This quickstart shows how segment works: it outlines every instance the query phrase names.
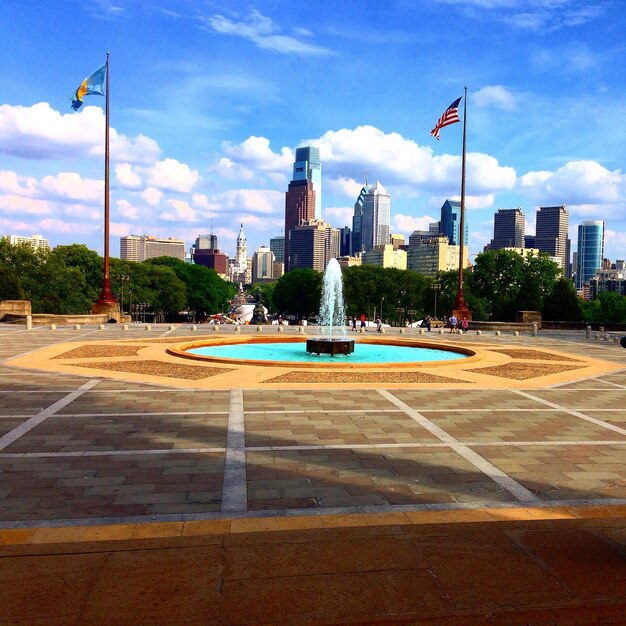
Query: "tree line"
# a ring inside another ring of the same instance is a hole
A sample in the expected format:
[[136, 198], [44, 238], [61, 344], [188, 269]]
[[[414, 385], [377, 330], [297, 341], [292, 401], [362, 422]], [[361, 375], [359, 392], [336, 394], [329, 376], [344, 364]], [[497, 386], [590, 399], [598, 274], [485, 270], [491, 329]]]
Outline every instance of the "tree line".
[[[585, 302], [578, 298], [571, 281], [562, 277], [560, 267], [546, 255], [524, 257], [512, 251], [498, 250], [477, 255], [474, 265], [464, 272], [464, 292], [466, 300], [475, 320], [514, 321], [518, 310], [539, 310], [545, 320], [601, 322], [626, 322], [626, 297], [610, 292], [602, 293], [593, 301]], [[31, 300], [33, 313], [87, 314], [101, 291], [104, 259], [84, 245], [61, 246], [49, 251], [36, 250], [26, 244], [11, 245], [6, 237], [0, 240], [0, 300], [24, 299]], [[111, 289], [120, 301], [124, 289], [124, 310], [130, 312], [132, 303], [141, 303], [160, 320], [173, 322], [184, 310], [192, 320], [200, 321], [207, 315], [226, 311], [236, 292], [236, 286], [220, 278], [213, 270], [169, 257], [161, 257], [139, 263], [112, 258], [110, 262]], [[458, 275], [456, 271], [441, 272], [433, 279], [413, 271], [371, 266], [353, 266], [342, 270], [347, 317], [364, 315], [371, 319], [379, 316], [386, 322], [397, 324], [420, 319], [427, 314], [441, 318], [450, 314], [457, 291]], [[271, 313], [309, 319], [318, 314], [323, 275], [313, 270], [295, 269], [276, 281], [252, 286], [251, 293], [261, 291], [263, 303]]]
[[[6, 237], [0, 240], [0, 300], [26, 299], [31, 301], [33, 313], [68, 314], [88, 314], [102, 287], [104, 259], [84, 245], [60, 246], [52, 250], [36, 250], [27, 244], [11, 245]], [[110, 258], [110, 273], [111, 289], [119, 301], [124, 295], [124, 310], [130, 313], [133, 303], [150, 312], [157, 320], [174, 321], [182, 311], [188, 312], [191, 319], [198, 320], [209, 314], [225, 310], [236, 292], [236, 286], [220, 278], [214, 271], [202, 266], [185, 263], [172, 257], [159, 257], [141, 263]]]

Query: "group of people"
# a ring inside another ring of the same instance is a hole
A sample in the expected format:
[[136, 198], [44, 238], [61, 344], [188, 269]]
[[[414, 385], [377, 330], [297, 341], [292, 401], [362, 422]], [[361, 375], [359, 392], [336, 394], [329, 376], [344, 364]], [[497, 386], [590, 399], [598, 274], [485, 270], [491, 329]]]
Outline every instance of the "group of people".
[[457, 317], [453, 313], [448, 320], [448, 324], [450, 328], [450, 333], [458, 333], [461, 329], [465, 334], [469, 327], [469, 322], [465, 316], [459, 321]]

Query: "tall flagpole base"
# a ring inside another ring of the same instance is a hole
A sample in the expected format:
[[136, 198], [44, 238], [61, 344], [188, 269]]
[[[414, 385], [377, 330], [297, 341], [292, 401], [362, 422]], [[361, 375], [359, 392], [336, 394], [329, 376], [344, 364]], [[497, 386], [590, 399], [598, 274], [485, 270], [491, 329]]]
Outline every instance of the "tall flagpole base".
[[461, 320], [465, 317], [468, 321], [472, 321], [472, 314], [465, 301], [462, 287], [459, 287], [455, 301], [453, 307], [453, 314], [458, 318], [456, 319]]
[[105, 278], [103, 282], [103, 287], [100, 296], [92, 305], [92, 314], [105, 314], [109, 316], [109, 319], [113, 319], [117, 322], [121, 322], [121, 313], [119, 304], [110, 289], [110, 282]]

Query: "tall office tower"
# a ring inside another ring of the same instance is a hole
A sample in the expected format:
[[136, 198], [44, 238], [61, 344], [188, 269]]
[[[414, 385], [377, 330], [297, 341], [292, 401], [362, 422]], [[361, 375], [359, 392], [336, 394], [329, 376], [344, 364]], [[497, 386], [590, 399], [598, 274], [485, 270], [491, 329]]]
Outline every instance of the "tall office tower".
[[365, 201], [365, 197], [369, 192], [370, 186], [366, 183], [360, 192], [354, 207], [354, 212], [352, 222], [351, 245], [351, 255], [355, 256], [363, 251], [363, 209]]
[[290, 262], [290, 246], [291, 230], [295, 227], [314, 219], [315, 211], [316, 194], [313, 183], [306, 180], [294, 180], [289, 183], [288, 191], [286, 192], [285, 207], [285, 224], [284, 253], [285, 273], [291, 269]]
[[213, 270], [225, 279], [228, 275], [228, 255], [220, 251], [216, 248], [194, 248], [192, 259], [194, 264], [201, 265]]
[[[447, 199], [444, 203], [441, 208], [440, 233], [448, 238], [450, 245], [460, 245], [460, 228], [461, 206], [460, 202]], [[464, 225], [464, 246], [468, 245], [468, 220], [466, 219]]]
[[379, 245], [383, 245], [389, 242], [390, 222], [390, 196], [378, 180], [371, 186], [366, 184], [363, 188], [355, 206], [355, 216], [357, 212], [357, 206], [362, 200], [361, 243], [361, 247], [363, 251], [368, 251]]
[[346, 226], [339, 229], [340, 237], [339, 256], [349, 256], [351, 252], [351, 231], [350, 227]]
[[569, 251], [568, 228], [568, 212], [565, 205], [546, 207], [541, 206], [537, 212], [536, 225], [535, 247], [542, 252], [546, 252], [551, 256], [557, 258], [565, 276], [569, 276]]
[[270, 249], [273, 253], [275, 258], [275, 262], [284, 263], [284, 254], [285, 236], [278, 236], [270, 239]]
[[9, 244], [14, 245], [25, 243], [29, 245], [35, 249], [49, 250], [49, 240], [45, 238], [40, 235], [31, 235], [30, 237], [14, 235], [9, 235]]
[[525, 226], [525, 217], [520, 207], [515, 209], [499, 209], [494, 216], [494, 236], [491, 241], [490, 250], [498, 250], [506, 248], [524, 248]]
[[337, 257], [339, 252], [339, 230], [331, 226], [322, 220], [310, 220], [310, 221], [295, 227], [291, 230], [290, 253], [290, 269], [302, 268], [308, 268], [323, 272], [330, 258]]
[[161, 238], [149, 235], [135, 236], [137, 235], [129, 235], [120, 238], [120, 258], [124, 260], [135, 261], [141, 261], [162, 256], [173, 257], [185, 261], [185, 244], [184, 240], [173, 238]]
[[382, 245], [379, 245], [362, 255], [362, 265], [370, 265], [388, 268], [393, 268], [407, 270], [407, 251], [395, 248], [392, 243]]
[[270, 281], [273, 277], [274, 253], [266, 246], [260, 246], [255, 252], [252, 258], [252, 282], [266, 281]]
[[535, 248], [535, 243], [536, 237], [533, 235], [525, 235], [524, 238], [524, 248], [533, 249]]
[[605, 226], [604, 221], [585, 221], [578, 226], [578, 249], [576, 255], [576, 271], [575, 282], [577, 290], [582, 290], [584, 283], [588, 283], [591, 278], [595, 276], [602, 266], [604, 251], [604, 238]]
[[293, 168], [293, 181], [302, 180], [306, 180], [313, 184], [313, 188], [315, 192], [315, 209], [314, 214], [311, 219], [322, 219], [322, 188], [321, 165], [319, 149], [314, 147], [303, 147], [296, 150], [295, 162]]
[[407, 247], [406, 243], [405, 236], [401, 234], [390, 234], [389, 241], [392, 245], [394, 250], [403, 249]]

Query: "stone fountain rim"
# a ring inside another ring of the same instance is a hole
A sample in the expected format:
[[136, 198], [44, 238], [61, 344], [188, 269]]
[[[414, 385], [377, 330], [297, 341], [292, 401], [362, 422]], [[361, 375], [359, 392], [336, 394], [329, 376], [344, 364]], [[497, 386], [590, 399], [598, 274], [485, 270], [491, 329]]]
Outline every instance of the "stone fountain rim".
[[[276, 360], [268, 361], [245, 359], [238, 359], [191, 354], [187, 351], [194, 348], [210, 346], [225, 345], [276, 343], [306, 343], [307, 337], [221, 337], [182, 343], [166, 349], [167, 353], [176, 357], [209, 363], [219, 363], [235, 365], [248, 365], [258, 367], [273, 367], [307, 369], [379, 369], [384, 368], [411, 369], [417, 367], [431, 368], [458, 365], [459, 361], [446, 361], [373, 363], [325, 362], [316, 363], [294, 362]], [[460, 346], [423, 340], [387, 338], [366, 338], [355, 338], [355, 343], [372, 344], [380, 344], [394, 346], [434, 349], [466, 355], [469, 358], [462, 360], [463, 364], [475, 363], [485, 357], [480, 349], [472, 349]]]

